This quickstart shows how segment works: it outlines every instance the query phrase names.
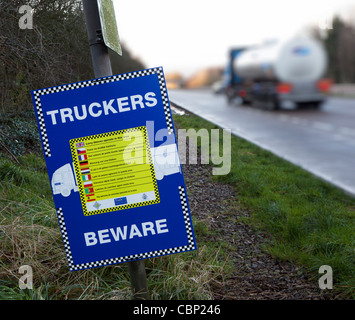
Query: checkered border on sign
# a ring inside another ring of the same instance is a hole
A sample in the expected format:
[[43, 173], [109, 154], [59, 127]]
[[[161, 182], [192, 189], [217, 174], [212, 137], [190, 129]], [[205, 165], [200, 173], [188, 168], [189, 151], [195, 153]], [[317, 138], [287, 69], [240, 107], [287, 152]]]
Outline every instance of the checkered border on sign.
[[183, 186], [179, 186], [179, 193], [182, 209], [184, 217], [185, 225], [186, 230], [188, 239], [189, 245], [194, 247], [193, 249], [189, 249], [191, 250], [195, 249], [193, 233], [192, 229], [192, 225], [190, 219], [187, 200], [184, 187]]
[[62, 235], [65, 251], [69, 265], [70, 271], [74, 266], [68, 237], [64, 219], [63, 211], [62, 208], [57, 208], [57, 214], [58, 220]]
[[191, 222], [189, 214], [188, 206], [184, 187], [179, 185], [179, 193], [182, 211], [183, 213], [187, 236], [188, 244], [184, 246], [170, 248], [161, 250], [153, 251], [127, 256], [116, 258], [102, 260], [86, 263], [74, 265], [74, 264], [70, 247], [63, 214], [62, 208], [57, 208], [57, 213], [62, 235], [70, 271], [74, 271], [91, 268], [109, 265], [113, 264], [122, 263], [165, 255], [173, 254], [188, 251], [195, 250], [196, 248], [194, 240]]
[[106, 77], [92, 80], [74, 83], [60, 86], [42, 89], [33, 91], [36, 109], [38, 117], [39, 125], [40, 130], [43, 144], [45, 156], [50, 158], [51, 154], [50, 147], [47, 134], [46, 129], [43, 113], [40, 96], [44, 95], [87, 87], [102, 84], [134, 78], [145, 76], [153, 74], [157, 74], [159, 82], [165, 117], [169, 134], [173, 134], [173, 124], [171, 115], [170, 111], [169, 102], [165, 81], [164, 75], [162, 67], [157, 67], [123, 74]]
[[42, 139], [44, 151], [46, 157], [50, 157], [51, 155], [50, 148], [47, 135], [44, 118], [43, 114], [42, 109], [40, 98], [41, 95], [36, 92], [34, 94], [35, 105], [37, 113], [39, 125], [39, 127]]

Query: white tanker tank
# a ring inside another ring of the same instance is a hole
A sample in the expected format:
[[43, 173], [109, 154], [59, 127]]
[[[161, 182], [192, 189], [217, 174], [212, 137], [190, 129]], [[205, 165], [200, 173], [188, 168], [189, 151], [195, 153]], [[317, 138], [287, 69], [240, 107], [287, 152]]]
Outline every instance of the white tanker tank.
[[294, 102], [298, 105], [305, 104], [312, 104], [318, 107], [325, 98], [324, 93], [329, 90], [331, 82], [327, 79], [322, 79], [327, 67], [327, 55], [321, 44], [315, 39], [308, 37], [296, 37], [288, 40], [270, 42], [259, 46], [255, 46], [242, 51], [233, 61], [233, 72], [241, 79], [241, 83], [237, 87], [237, 94], [246, 101], [265, 103], [271, 103], [271, 108], [274, 109], [278, 107], [282, 101], [290, 101]]

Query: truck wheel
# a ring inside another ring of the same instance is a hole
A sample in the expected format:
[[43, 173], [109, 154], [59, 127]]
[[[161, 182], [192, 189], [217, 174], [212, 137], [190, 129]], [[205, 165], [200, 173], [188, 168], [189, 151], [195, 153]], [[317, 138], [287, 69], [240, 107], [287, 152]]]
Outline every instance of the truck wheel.
[[312, 102], [307, 102], [297, 103], [297, 108], [300, 109], [320, 109], [323, 103], [323, 101], [316, 101]]
[[276, 99], [274, 100], [268, 100], [263, 102], [262, 105], [264, 110], [275, 111], [273, 110], [278, 110], [279, 108], [279, 103]]
[[315, 101], [317, 102], [313, 102], [311, 105], [311, 108], [313, 109], [317, 109], [316, 110], [321, 108], [323, 104], [323, 101]]
[[227, 101], [228, 105], [232, 105], [234, 101], [234, 96], [229, 94], [227, 96]]
[[234, 100], [236, 97], [236, 93], [234, 89], [232, 88], [227, 88], [226, 91], [225, 91], [228, 104], [231, 105], [233, 104]]
[[280, 109], [280, 105], [279, 101], [275, 99], [272, 103], [272, 109], [270, 110], [279, 110]]
[[70, 195], [71, 191], [72, 190], [67, 189], [63, 189], [61, 192], [62, 196], [67, 197]]
[[306, 109], [307, 107], [307, 103], [303, 102], [298, 102], [297, 105], [297, 109]]
[[158, 171], [155, 172], [156, 179], [159, 180], [163, 179], [164, 177], [164, 173], [158, 170]]
[[250, 100], [244, 99], [246, 98], [241, 98], [242, 100], [242, 105], [249, 105], [247, 106], [252, 105], [252, 101]]
[[280, 104], [279, 100], [275, 97], [274, 97], [271, 99], [270, 100], [268, 104], [269, 105], [268, 110], [279, 110], [280, 108]]

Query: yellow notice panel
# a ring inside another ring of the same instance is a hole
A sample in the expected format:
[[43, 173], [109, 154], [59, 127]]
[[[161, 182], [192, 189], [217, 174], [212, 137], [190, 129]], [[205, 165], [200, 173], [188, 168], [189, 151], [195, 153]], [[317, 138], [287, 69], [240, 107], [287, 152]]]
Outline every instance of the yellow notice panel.
[[159, 203], [159, 196], [147, 133], [145, 126], [133, 128], [79, 138], [69, 140], [70, 144], [74, 167], [82, 204], [84, 215], [90, 215]]

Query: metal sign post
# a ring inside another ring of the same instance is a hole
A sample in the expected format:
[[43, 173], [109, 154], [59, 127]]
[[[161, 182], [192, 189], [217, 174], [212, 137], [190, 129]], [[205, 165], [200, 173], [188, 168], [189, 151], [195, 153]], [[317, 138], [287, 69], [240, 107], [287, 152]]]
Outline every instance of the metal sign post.
[[83, 0], [83, 7], [90, 48], [95, 77], [101, 77], [108, 76], [112, 75], [112, 71], [111, 66], [109, 55], [107, 47], [104, 42], [102, 32], [97, 2], [96, 0]]
[[[112, 72], [108, 49], [104, 42], [97, 1], [89, 0], [83, 0], [83, 6], [89, 42], [94, 72], [96, 78], [108, 76], [112, 75]], [[149, 296], [147, 282], [144, 260], [137, 260], [139, 261], [128, 262], [128, 267], [130, 276], [134, 299], [141, 300], [149, 300]]]

